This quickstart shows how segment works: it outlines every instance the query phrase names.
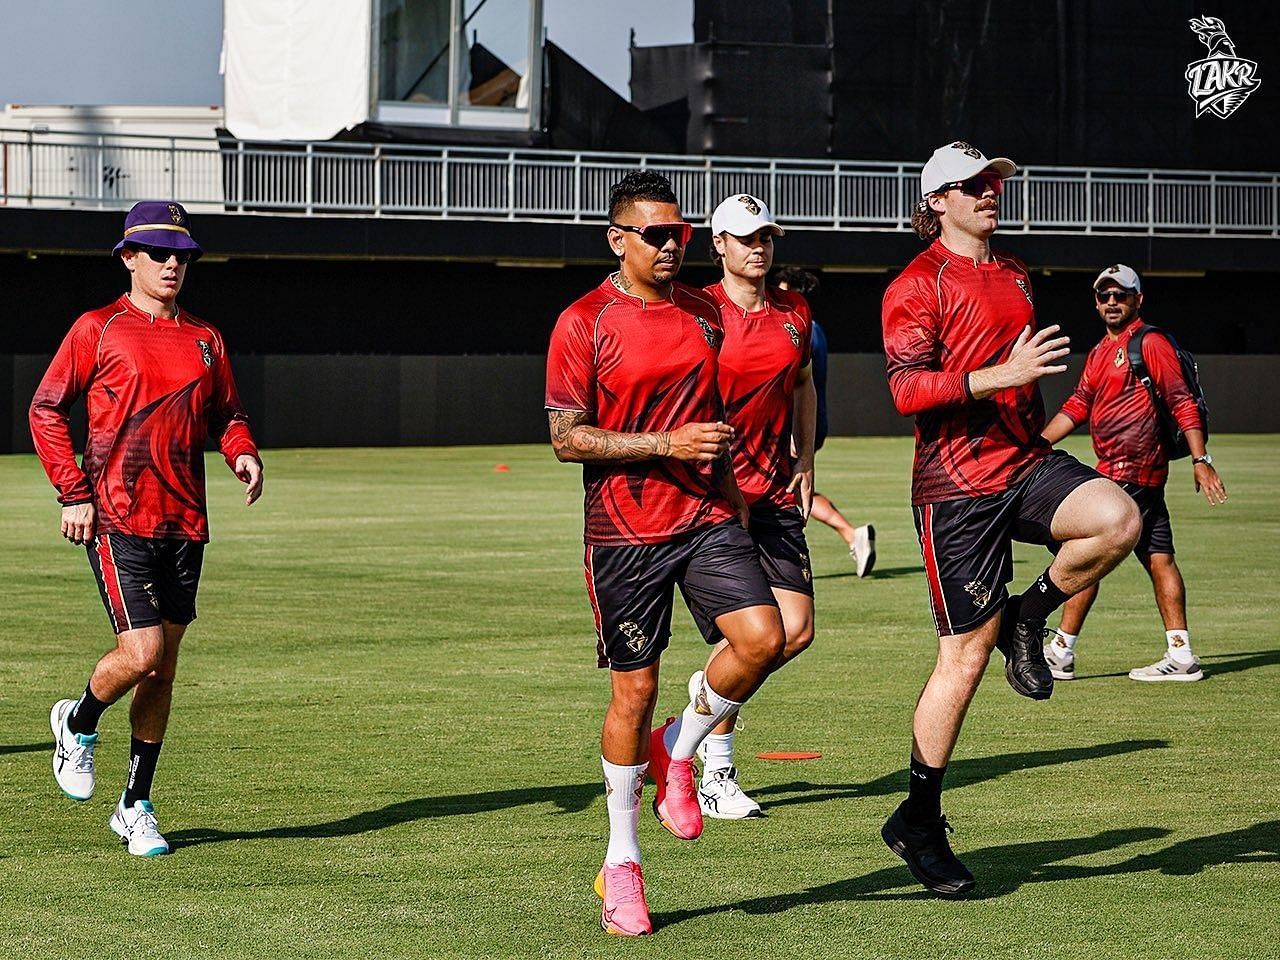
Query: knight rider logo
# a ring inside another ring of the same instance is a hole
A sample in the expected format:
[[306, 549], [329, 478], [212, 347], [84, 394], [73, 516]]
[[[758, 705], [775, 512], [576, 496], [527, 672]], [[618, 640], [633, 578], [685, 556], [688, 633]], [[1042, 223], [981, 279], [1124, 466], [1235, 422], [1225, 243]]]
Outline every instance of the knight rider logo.
[[743, 195], [737, 197], [738, 202], [740, 202], [752, 216], [758, 216], [761, 211], [760, 207], [750, 195]]
[[974, 580], [966, 584], [963, 589], [971, 596], [976, 607], [980, 608], [984, 607], [989, 603], [992, 594], [989, 588], [980, 581]]
[[211, 367], [213, 362], [213, 355], [211, 345], [207, 342], [203, 340], [198, 340], [197, 344], [201, 352], [202, 359], [206, 367]]
[[1189, 63], [1184, 74], [1188, 82], [1188, 94], [1196, 103], [1196, 118], [1207, 112], [1224, 119], [1236, 111], [1260, 85], [1257, 75], [1257, 62], [1237, 57], [1234, 45], [1226, 31], [1223, 21], [1212, 16], [1201, 19], [1194, 18], [1189, 21], [1191, 29], [1210, 51], [1207, 58]]
[[708, 346], [714, 349], [717, 345], [718, 340], [716, 332], [709, 322], [703, 317], [695, 314], [694, 318], [701, 329]]
[[789, 336], [794, 347], [799, 348], [801, 343], [799, 332], [795, 326], [789, 322], [784, 322], [783, 325]]
[[1034, 306], [1034, 301], [1029, 287], [1025, 280], [1021, 277], [1015, 277], [1015, 282], [1027, 300]]
[[704, 681], [699, 687], [698, 692], [693, 702], [695, 713], [705, 716], [712, 716], [713, 712], [710, 706], [707, 695]]
[[618, 630], [628, 638], [626, 646], [636, 653], [641, 652], [650, 641], [635, 621], [624, 621], [618, 625]]

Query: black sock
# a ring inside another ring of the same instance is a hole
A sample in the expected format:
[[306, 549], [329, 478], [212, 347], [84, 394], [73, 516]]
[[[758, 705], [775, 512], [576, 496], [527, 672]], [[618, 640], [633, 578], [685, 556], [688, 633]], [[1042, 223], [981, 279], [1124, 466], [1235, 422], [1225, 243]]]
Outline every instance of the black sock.
[[1017, 615], [1020, 620], [1033, 620], [1044, 621], [1069, 598], [1070, 594], [1063, 592], [1051, 579], [1050, 572], [1047, 568], [1028, 588], [1020, 597], [1020, 608]]
[[137, 800], [149, 800], [151, 787], [162, 743], [149, 743], [131, 736], [131, 752], [126, 789], [124, 793], [123, 806], [129, 810]]
[[87, 685], [83, 694], [68, 716], [66, 721], [68, 730], [74, 734], [92, 734], [96, 729], [101, 715], [110, 704], [98, 700], [91, 691], [91, 686]]
[[910, 763], [908, 799], [903, 806], [903, 814], [907, 819], [915, 822], [937, 820], [941, 815], [941, 801], [942, 783], [947, 767], [930, 767], [912, 755]]

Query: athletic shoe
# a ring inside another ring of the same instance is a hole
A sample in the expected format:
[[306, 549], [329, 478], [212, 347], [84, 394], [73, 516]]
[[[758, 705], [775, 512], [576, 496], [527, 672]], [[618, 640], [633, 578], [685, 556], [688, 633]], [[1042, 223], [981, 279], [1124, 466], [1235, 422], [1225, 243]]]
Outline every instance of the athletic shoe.
[[640, 865], [629, 860], [615, 866], [603, 865], [595, 881], [594, 888], [596, 895], [602, 899], [601, 927], [605, 932], [620, 936], [639, 936], [651, 934], [652, 930], [645, 894], [643, 875]]
[[855, 528], [853, 542], [850, 548], [850, 555], [856, 567], [857, 577], [865, 577], [873, 570], [876, 558], [875, 541], [876, 534], [874, 526], [869, 524]]
[[160, 834], [152, 803], [148, 800], [137, 800], [130, 809], [123, 806], [123, 793], [121, 799], [110, 818], [109, 826], [121, 839], [130, 854], [137, 856], [154, 856], [168, 853], [170, 849], [164, 837]]
[[699, 804], [703, 814], [716, 819], [733, 820], [760, 818], [764, 816], [759, 804], [744, 793], [737, 781], [737, 767], [730, 767], [706, 772], [698, 790]]
[[1201, 680], [1204, 676], [1199, 660], [1194, 659], [1188, 664], [1179, 663], [1166, 655], [1158, 661], [1148, 666], [1131, 670], [1128, 675], [1131, 679], [1141, 681], [1168, 681], [1191, 682]]
[[653, 810], [660, 823], [677, 838], [685, 840], [696, 840], [702, 832], [703, 820], [694, 784], [695, 772], [692, 758], [673, 759], [669, 756], [663, 739], [666, 731], [676, 720], [670, 716], [665, 724], [652, 732], [648, 774], [656, 783], [656, 796], [653, 802]]
[[1046, 700], [1052, 695], [1054, 679], [1045, 658], [1043, 644], [1046, 627], [1045, 620], [1018, 619], [1018, 605], [1012, 598], [1005, 606], [996, 646], [1006, 658], [1005, 671], [1010, 686], [1020, 695], [1036, 700]]
[[73, 700], [64, 699], [54, 703], [50, 716], [50, 725], [55, 741], [52, 763], [53, 774], [58, 785], [67, 797], [79, 801], [86, 801], [93, 795], [95, 787], [94, 751], [100, 734], [73, 734], [67, 729], [66, 721], [77, 702]]
[[947, 834], [953, 832], [945, 816], [922, 824], [911, 823], [903, 815], [901, 805], [886, 822], [881, 831], [882, 838], [892, 851], [904, 860], [913, 876], [932, 892], [947, 895], [963, 894], [974, 887], [975, 881], [971, 873], [955, 855], [947, 839]]
[[1051, 674], [1055, 680], [1073, 680], [1075, 676], [1074, 667], [1074, 652], [1069, 648], [1060, 645], [1055, 641], [1044, 646], [1043, 652]]

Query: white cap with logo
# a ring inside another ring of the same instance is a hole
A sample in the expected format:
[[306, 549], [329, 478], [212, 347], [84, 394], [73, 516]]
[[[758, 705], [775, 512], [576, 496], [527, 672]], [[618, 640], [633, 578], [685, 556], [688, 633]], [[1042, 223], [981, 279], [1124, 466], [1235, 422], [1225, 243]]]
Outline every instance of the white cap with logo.
[[948, 184], [964, 181], [985, 170], [990, 169], [1002, 178], [1009, 178], [1017, 174], [1017, 165], [1007, 158], [988, 159], [981, 151], [964, 141], [957, 141], [936, 149], [921, 172], [921, 195], [926, 197]]
[[728, 197], [717, 206], [711, 217], [711, 229], [714, 236], [726, 232], [738, 237], [749, 237], [763, 227], [771, 227], [777, 236], [784, 236], [785, 230], [773, 220], [770, 210], [763, 200], [748, 194], [736, 194]]
[[1109, 281], [1116, 284], [1125, 289], [1137, 293], [1141, 293], [1141, 281], [1137, 272], [1127, 265], [1117, 263], [1108, 267], [1100, 273], [1092, 286], [1096, 291], [1105, 283]]

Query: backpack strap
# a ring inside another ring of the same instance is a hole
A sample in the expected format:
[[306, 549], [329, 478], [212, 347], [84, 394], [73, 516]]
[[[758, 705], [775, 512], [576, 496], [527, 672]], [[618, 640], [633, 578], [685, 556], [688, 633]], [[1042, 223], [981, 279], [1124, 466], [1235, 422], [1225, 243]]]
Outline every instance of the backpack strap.
[[1142, 343], [1147, 333], [1158, 332], [1158, 328], [1143, 323], [1132, 334], [1127, 345], [1127, 352], [1129, 364], [1136, 378], [1146, 389], [1153, 403], [1159, 406], [1161, 400], [1156, 390], [1155, 385], [1142, 354]]

